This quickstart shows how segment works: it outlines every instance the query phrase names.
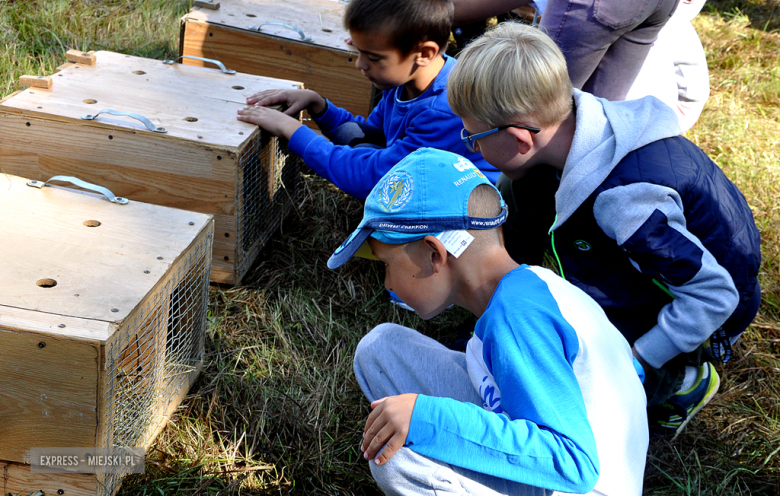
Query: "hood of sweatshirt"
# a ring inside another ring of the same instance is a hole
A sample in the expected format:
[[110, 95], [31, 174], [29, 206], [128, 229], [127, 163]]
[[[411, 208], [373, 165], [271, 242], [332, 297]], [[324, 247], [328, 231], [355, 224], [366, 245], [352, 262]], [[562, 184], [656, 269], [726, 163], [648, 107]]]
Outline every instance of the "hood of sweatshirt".
[[652, 142], [680, 134], [679, 122], [673, 110], [653, 96], [636, 100], [612, 102], [575, 89], [576, 126], [573, 140], [561, 177], [561, 183], [555, 196], [557, 217], [551, 231], [563, 224], [596, 189], [627, 154]]

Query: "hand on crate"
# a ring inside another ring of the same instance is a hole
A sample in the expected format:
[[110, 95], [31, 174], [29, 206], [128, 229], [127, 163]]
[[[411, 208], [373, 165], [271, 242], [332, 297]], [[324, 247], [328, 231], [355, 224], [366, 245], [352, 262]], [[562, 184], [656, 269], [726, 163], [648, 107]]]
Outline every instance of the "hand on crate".
[[371, 403], [372, 412], [367, 419], [363, 435], [363, 440], [360, 448], [367, 460], [373, 459], [377, 465], [382, 465], [394, 455], [396, 451], [405, 445], [413, 410], [418, 394], [402, 394], [394, 396], [382, 398]]
[[287, 107], [284, 113], [290, 116], [297, 116], [299, 112], [305, 109], [311, 114], [318, 114], [325, 110], [326, 102], [319, 94], [311, 90], [292, 89], [288, 90], [276, 89], [278, 90], [268, 90], [259, 92], [247, 98], [247, 104], [257, 106], [282, 105]]
[[252, 123], [257, 125], [271, 134], [278, 136], [282, 136], [289, 140], [293, 133], [302, 125], [300, 121], [282, 112], [271, 108], [260, 106], [251, 106], [239, 109], [237, 119], [243, 121]]

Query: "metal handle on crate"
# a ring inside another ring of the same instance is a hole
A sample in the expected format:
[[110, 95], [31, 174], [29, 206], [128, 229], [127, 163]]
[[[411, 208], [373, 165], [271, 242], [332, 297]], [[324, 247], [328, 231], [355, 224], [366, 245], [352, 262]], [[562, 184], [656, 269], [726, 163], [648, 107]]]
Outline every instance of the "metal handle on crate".
[[127, 116], [139, 120], [145, 125], [148, 130], [159, 133], [167, 133], [167, 129], [155, 126], [149, 119], [139, 114], [117, 111], [110, 109], [103, 109], [95, 114], [84, 115], [81, 118], [85, 120], [94, 120], [102, 113], [118, 116]]
[[214, 64], [218, 66], [223, 73], [231, 75], [236, 74], [236, 71], [231, 69], [227, 69], [223, 63], [217, 60], [194, 56], [186, 55], [182, 55], [173, 60], [163, 60], [163, 64], [171, 65], [183, 58], [199, 60], [205, 62]]
[[31, 187], [35, 187], [40, 189], [48, 185], [53, 181], [61, 181], [68, 182], [81, 188], [103, 194], [110, 202], [122, 205], [129, 203], [129, 200], [125, 198], [116, 196], [107, 188], [87, 182], [72, 176], [53, 176], [46, 182], [34, 180], [28, 181], [26, 184]]
[[271, 25], [280, 26], [296, 31], [300, 36], [303, 41], [311, 42], [315, 41], [311, 38], [307, 37], [302, 30], [296, 27], [292, 26], [288, 24], [277, 22], [266, 22], [258, 26], [248, 26], [250, 30], [260, 31], [261, 27], [267, 25]]

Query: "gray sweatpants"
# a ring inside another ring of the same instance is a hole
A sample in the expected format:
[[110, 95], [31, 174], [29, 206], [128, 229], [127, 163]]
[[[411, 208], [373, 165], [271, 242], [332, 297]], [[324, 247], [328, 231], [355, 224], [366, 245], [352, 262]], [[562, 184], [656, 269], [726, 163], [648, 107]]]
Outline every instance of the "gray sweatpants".
[[[481, 405], [481, 398], [469, 379], [464, 353], [453, 351], [414, 330], [394, 324], [386, 323], [376, 327], [360, 341], [357, 347], [354, 362], [355, 375], [362, 390], [370, 402], [384, 397], [407, 393], [415, 393], [438, 397], [445, 397]], [[401, 448], [388, 462], [380, 466], [370, 461], [370, 467], [373, 477], [386, 495], [429, 495], [433, 496], [454, 495], [502, 495], [533, 496], [552, 495], [551, 491], [498, 478], [451, 465], [419, 454], [408, 448]]]

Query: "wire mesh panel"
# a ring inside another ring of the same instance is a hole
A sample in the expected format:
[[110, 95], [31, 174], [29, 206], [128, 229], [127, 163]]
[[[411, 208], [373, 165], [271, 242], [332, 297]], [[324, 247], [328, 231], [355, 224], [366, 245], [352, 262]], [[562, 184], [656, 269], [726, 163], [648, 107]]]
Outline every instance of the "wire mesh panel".
[[237, 223], [236, 274], [239, 279], [249, 268], [259, 251], [278, 227], [286, 214], [297, 199], [300, 193], [299, 160], [293, 155], [288, 154], [287, 143], [262, 131], [252, 141], [239, 158], [236, 218]]
[[[117, 332], [116, 338], [106, 347], [106, 401], [102, 419], [105, 434], [104, 447], [146, 447], [166, 421], [171, 409], [176, 406], [177, 400], [187, 390], [192, 374], [198, 370], [203, 359], [209, 279], [213, 236], [209, 234], [186, 254], [176, 270], [149, 299], [146, 307], [137, 312], [130, 322]], [[104, 496], [113, 494], [118, 487], [124, 474], [111, 473], [104, 476], [101, 481]]]

